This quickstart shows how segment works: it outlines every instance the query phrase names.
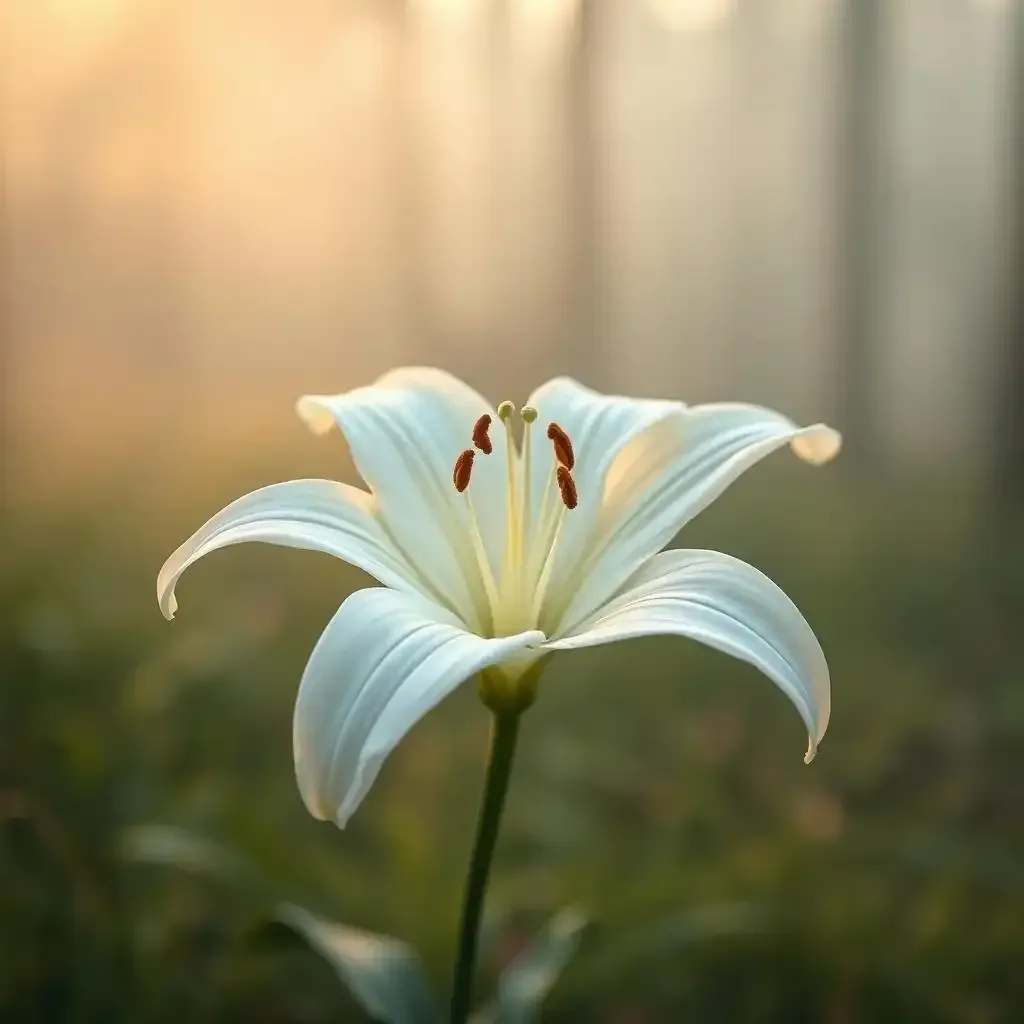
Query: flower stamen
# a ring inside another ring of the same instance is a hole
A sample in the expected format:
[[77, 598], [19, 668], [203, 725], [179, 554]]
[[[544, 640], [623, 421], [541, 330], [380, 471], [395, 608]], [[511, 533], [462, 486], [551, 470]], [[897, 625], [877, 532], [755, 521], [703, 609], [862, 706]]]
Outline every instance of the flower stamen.
[[555, 563], [555, 558], [562, 532], [567, 506], [563, 506], [558, 512], [555, 521], [554, 532], [549, 545], [546, 549], [540, 548], [544, 555], [537, 584], [531, 605], [531, 621], [538, 622]]
[[522, 472], [523, 486], [523, 532], [528, 531], [531, 517], [532, 455], [532, 425], [537, 419], [537, 410], [530, 406], [524, 406], [519, 412], [524, 424], [523, 439]]
[[476, 452], [472, 449], [465, 449], [457, 458], [453, 473], [453, 484], [457, 492], [465, 495], [469, 525], [470, 540], [474, 556], [477, 562], [481, 578], [488, 603], [492, 609], [497, 599], [497, 587], [482, 538], [474, 506], [468, 490], [471, 479], [473, 466]]
[[[541, 556], [557, 540], [551, 535], [557, 528], [559, 512], [558, 500], [555, 496], [556, 491], [561, 492], [562, 486], [558, 476], [558, 468], [565, 467], [570, 473], [575, 463], [574, 447], [568, 435], [560, 425], [552, 421], [548, 426], [546, 434], [553, 444], [555, 463], [554, 470], [548, 478], [540, 508], [536, 533], [534, 541], [534, 550], [539, 552]], [[570, 481], [572, 485], [575, 496], [575, 481]], [[561, 498], [565, 506], [565, 495]]]
[[490, 455], [493, 450], [493, 446], [489, 436], [489, 430], [492, 418], [489, 414], [483, 414], [476, 422], [473, 428], [472, 435], [472, 440], [475, 447], [486, 455]]
[[568, 435], [560, 425], [552, 421], [547, 428], [547, 437], [552, 441], [556, 458], [560, 464], [570, 471], [575, 467], [575, 457], [572, 443]]
[[519, 411], [523, 423], [522, 472], [522, 498], [521, 535], [519, 549], [520, 564], [519, 568], [521, 591], [525, 592], [528, 585], [526, 574], [528, 569], [528, 558], [532, 553], [528, 540], [532, 515], [532, 425], [537, 419], [537, 410], [530, 406], [525, 406]]
[[578, 502], [578, 492], [571, 473], [565, 464], [560, 464], [557, 469], [556, 478], [562, 501], [566, 509], [571, 510], [576, 509]]
[[513, 431], [513, 422], [516, 412], [515, 405], [510, 401], [503, 401], [497, 408], [497, 413], [504, 426], [506, 434], [506, 460], [507, 486], [506, 545], [501, 570], [501, 577], [504, 585], [502, 619], [510, 622], [519, 618], [523, 585], [522, 562], [524, 519], [524, 511], [520, 503], [516, 446]]
[[538, 509], [534, 515], [532, 491], [533, 460], [532, 427], [539, 415], [535, 408], [525, 405], [518, 414], [523, 423], [521, 446], [517, 446], [513, 425], [518, 411], [511, 401], [503, 401], [496, 410], [506, 434], [506, 539], [499, 566], [492, 568], [469, 489], [476, 453], [493, 454], [493, 443], [489, 433], [493, 416], [485, 413], [475, 421], [471, 434], [473, 447], [465, 449], [456, 460], [452, 480], [457, 492], [465, 494], [470, 540], [490, 609], [495, 635], [502, 636], [537, 624], [552, 577], [566, 513], [575, 509], [580, 499], [572, 471], [576, 461], [572, 440], [560, 425], [550, 421], [546, 433], [552, 445], [552, 461]]
[[[546, 433], [552, 442], [554, 453], [554, 471], [548, 479], [539, 526], [534, 548], [542, 559], [537, 583], [531, 605], [531, 620], [538, 623], [554, 567], [567, 511], [575, 509], [578, 504], [578, 491], [569, 466], [576, 464], [571, 440], [558, 424], [551, 422]], [[556, 488], [561, 500], [561, 508], [554, 496]]]
[[453, 484], [457, 492], [461, 493], [465, 492], [470, 483], [475, 454], [474, 450], [466, 449], [457, 457], [453, 473]]

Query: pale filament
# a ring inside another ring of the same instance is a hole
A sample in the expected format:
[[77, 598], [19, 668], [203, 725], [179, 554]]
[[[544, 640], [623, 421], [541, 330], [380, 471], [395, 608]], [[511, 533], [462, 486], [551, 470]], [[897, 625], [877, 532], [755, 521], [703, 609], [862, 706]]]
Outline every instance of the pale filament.
[[[498, 408], [498, 415], [502, 422], [506, 433], [506, 465], [508, 502], [506, 520], [507, 527], [506, 544], [503, 560], [502, 571], [503, 594], [506, 614], [510, 613], [509, 618], [514, 617], [514, 610], [521, 604], [523, 587], [521, 550], [523, 546], [523, 530], [525, 523], [525, 511], [518, 496], [525, 491], [525, 480], [522, 488], [517, 484], [518, 464], [521, 460], [518, 456], [512, 426], [515, 408], [512, 402], [501, 402]], [[529, 425], [524, 423], [524, 432], [529, 433]], [[496, 609], [496, 618], [501, 617]]]
[[555, 561], [555, 557], [560, 539], [567, 509], [565, 505], [560, 505], [554, 518], [554, 533], [548, 546], [539, 550], [546, 551], [535, 590], [530, 610], [530, 619], [534, 622], [538, 621], [549, 584]]
[[[485, 550], [474, 505], [469, 492], [469, 486], [476, 454], [475, 449], [466, 449], [461, 453], [456, 462], [453, 474], [453, 484], [456, 490], [464, 495], [466, 501], [470, 540], [474, 558], [477, 564], [484, 588], [487, 605], [492, 615], [498, 598], [497, 588]], [[477, 430], [474, 429], [474, 443], [482, 450], [486, 450], [477, 439]], [[487, 449], [491, 443], [485, 437]], [[483, 428], [486, 433], [486, 423]]]
[[468, 488], [465, 493], [470, 530], [470, 537], [474, 552], [481, 572], [481, 576], [493, 619], [499, 600], [499, 591], [480, 532], [478, 518]]
[[[528, 570], [540, 572], [546, 554], [552, 545], [552, 532], [557, 529], [557, 524], [560, 518], [557, 483], [554, 466], [552, 472], [548, 475], [541, 504], [532, 537], [528, 554]], [[539, 558], [541, 565], [536, 565]]]
[[[505, 543], [499, 575], [494, 574], [480, 531], [478, 519], [469, 492], [469, 473], [456, 474], [456, 487], [466, 495], [471, 542], [491, 610], [494, 635], [508, 635], [537, 626], [552, 573], [566, 513], [576, 503], [576, 491], [568, 468], [559, 462], [559, 445], [554, 445], [551, 472], [546, 480], [541, 506], [536, 517], [531, 516], [533, 443], [532, 427], [537, 417], [536, 410], [526, 406], [517, 414], [524, 427], [521, 449], [516, 445], [513, 429], [516, 410], [511, 402], [502, 402], [497, 411], [506, 433], [506, 486], [507, 502]], [[481, 417], [473, 429], [472, 440], [478, 451], [486, 457], [492, 449], [488, 432], [490, 417]], [[473, 450], [467, 450], [459, 459], [472, 465]], [[559, 472], [568, 478], [568, 492], [561, 486]], [[560, 437], [566, 435], [557, 427]]]

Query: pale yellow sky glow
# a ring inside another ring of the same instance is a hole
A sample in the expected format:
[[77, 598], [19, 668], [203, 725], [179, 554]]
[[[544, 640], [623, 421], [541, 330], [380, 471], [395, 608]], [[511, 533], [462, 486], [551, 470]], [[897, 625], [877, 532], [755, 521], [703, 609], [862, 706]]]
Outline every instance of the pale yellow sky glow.
[[714, 28], [722, 24], [735, 12], [736, 0], [647, 0], [658, 18], [669, 28], [676, 31], [700, 31]]
[[[739, 0], [602, 0], [597, 50], [583, 54], [574, 27], [578, 0], [506, 0], [508, 35], [500, 37], [485, 0], [415, 0], [415, 18], [403, 22], [396, 6], [341, 0], [295, 4], [238, 0], [27, 0], [7, 5], [4, 144], [11, 328], [5, 369], [15, 413], [62, 458], [89, 443], [114, 447], [153, 432], [169, 402], [223, 430], [223, 408], [232, 406], [232, 425], [269, 415], [288, 425], [295, 394], [354, 386], [403, 361], [449, 364], [483, 388], [526, 394], [539, 377], [571, 371], [599, 387], [701, 400], [732, 396], [786, 408], [799, 418], [827, 418], [830, 396], [834, 173], [835, 0], [764, 0], [756, 9]], [[897, 445], [955, 455], [979, 443], [986, 383], [974, 317], [991, 308], [1001, 198], [1002, 0], [902, 0], [893, 19], [888, 187], [892, 190], [882, 409]], [[934, 243], [938, 224], [957, 250]]]

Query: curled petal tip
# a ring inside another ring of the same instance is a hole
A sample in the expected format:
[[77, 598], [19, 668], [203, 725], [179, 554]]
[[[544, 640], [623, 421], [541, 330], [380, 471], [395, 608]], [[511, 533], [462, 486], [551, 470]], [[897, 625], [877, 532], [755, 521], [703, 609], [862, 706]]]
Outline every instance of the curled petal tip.
[[350, 820], [355, 809], [351, 801], [346, 800], [334, 810], [332, 814], [324, 816], [323, 820], [332, 822], [338, 829], [342, 830], [346, 828]]
[[823, 465], [837, 456], [842, 446], [842, 437], [840, 433], [824, 424], [815, 424], [798, 433], [791, 442], [791, 448], [798, 457], [813, 465]]
[[173, 620], [177, 611], [178, 603], [172, 586], [169, 590], [165, 587], [164, 580], [164, 572], [162, 571], [158, 579], [157, 590], [157, 595], [158, 605], [164, 618], [169, 621]]
[[306, 801], [308, 810], [316, 820], [332, 823], [339, 829], [345, 829], [352, 814], [352, 810], [345, 801], [337, 804], [332, 803], [330, 798], [320, 793]]
[[334, 823], [342, 829], [347, 821], [348, 815], [342, 813], [343, 806], [333, 806], [330, 798], [319, 785], [311, 782], [298, 767], [305, 757], [300, 738], [295, 739], [295, 757], [297, 782], [301, 798], [309, 814], [317, 821]]
[[334, 425], [334, 419], [331, 413], [325, 406], [321, 398], [317, 396], [307, 395], [300, 397], [296, 403], [296, 411], [298, 415], [314, 434], [323, 435], [329, 432]]
[[803, 759], [805, 765], [810, 765], [815, 759], [817, 752], [817, 745], [811, 740]]

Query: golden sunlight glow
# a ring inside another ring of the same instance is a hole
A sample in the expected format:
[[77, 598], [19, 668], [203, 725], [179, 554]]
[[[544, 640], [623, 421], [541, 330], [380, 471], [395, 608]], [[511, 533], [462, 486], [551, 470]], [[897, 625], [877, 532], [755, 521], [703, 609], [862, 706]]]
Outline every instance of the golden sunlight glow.
[[687, 31], [696, 32], [715, 28], [727, 20], [735, 11], [736, 0], [649, 0], [649, 4], [658, 18], [668, 28], [674, 31]]
[[510, 12], [511, 29], [515, 44], [528, 53], [541, 55], [554, 54], [561, 50], [572, 28], [580, 0], [513, 0]]
[[133, 5], [131, 0], [49, 0], [49, 4], [42, 2], [40, 6], [49, 7], [52, 14], [63, 19], [84, 23], [98, 21], [102, 23], [118, 17], [127, 12], [127, 8]]
[[136, 0], [36, 0], [26, 8], [36, 8], [31, 16], [39, 27], [45, 26], [50, 35], [50, 45], [58, 52], [92, 54], [107, 43], [133, 16], [137, 20], [145, 5]]
[[410, 0], [409, 5], [410, 10], [413, 15], [424, 20], [431, 19], [452, 23], [458, 23], [470, 20], [479, 13], [482, 5], [476, 0]]

